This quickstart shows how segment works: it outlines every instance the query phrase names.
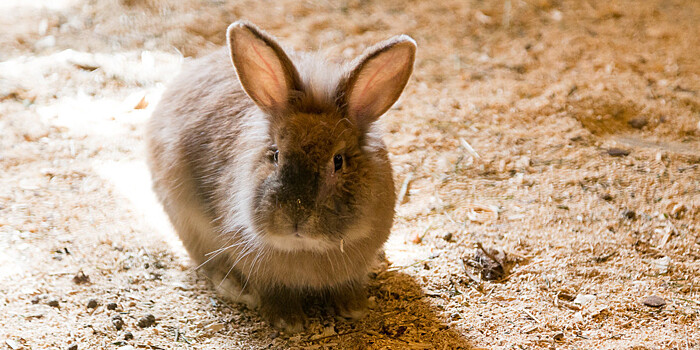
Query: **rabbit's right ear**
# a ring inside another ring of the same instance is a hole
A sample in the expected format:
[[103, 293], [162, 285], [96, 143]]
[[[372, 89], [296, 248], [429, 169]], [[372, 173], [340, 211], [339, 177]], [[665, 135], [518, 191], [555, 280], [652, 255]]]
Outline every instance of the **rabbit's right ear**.
[[413, 39], [405, 35], [401, 35], [382, 42], [370, 48], [352, 64], [352, 68], [348, 77], [339, 88], [341, 100], [345, 105], [350, 118], [355, 120], [358, 125], [365, 127], [376, 120], [391, 107], [401, 94], [412, 72], [415, 58], [416, 44]]
[[231, 24], [227, 30], [227, 36], [231, 59], [242, 87], [250, 98], [264, 111], [275, 114], [284, 111], [288, 106], [289, 100], [295, 90], [299, 90], [301, 85], [298, 72], [285, 52], [273, 38], [252, 24], [244, 21], [238, 21]]

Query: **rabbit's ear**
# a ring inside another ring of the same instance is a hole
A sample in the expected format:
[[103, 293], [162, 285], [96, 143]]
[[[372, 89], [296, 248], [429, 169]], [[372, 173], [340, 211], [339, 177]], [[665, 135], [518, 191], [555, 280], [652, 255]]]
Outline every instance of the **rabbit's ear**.
[[273, 38], [252, 24], [244, 21], [236, 21], [227, 28], [227, 37], [231, 58], [241, 85], [250, 98], [264, 111], [272, 113], [278, 113], [285, 110], [294, 91], [300, 89], [300, 80], [298, 72], [285, 52]]
[[393, 105], [402, 92], [412, 72], [415, 56], [416, 44], [413, 39], [405, 35], [401, 35], [382, 42], [370, 48], [354, 62], [348, 78], [340, 87], [341, 101], [345, 104], [348, 114], [362, 126], [366, 126], [375, 121]]

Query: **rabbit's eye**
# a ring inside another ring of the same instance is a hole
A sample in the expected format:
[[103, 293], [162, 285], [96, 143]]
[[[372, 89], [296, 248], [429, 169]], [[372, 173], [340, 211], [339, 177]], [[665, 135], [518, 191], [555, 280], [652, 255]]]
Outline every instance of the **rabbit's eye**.
[[267, 156], [269, 160], [269, 161], [275, 164], [277, 164], [279, 160], [279, 150], [275, 147], [271, 147], [268, 149]]
[[343, 156], [339, 154], [336, 154], [333, 159], [334, 163], [334, 169], [336, 172], [342, 168], [343, 164]]

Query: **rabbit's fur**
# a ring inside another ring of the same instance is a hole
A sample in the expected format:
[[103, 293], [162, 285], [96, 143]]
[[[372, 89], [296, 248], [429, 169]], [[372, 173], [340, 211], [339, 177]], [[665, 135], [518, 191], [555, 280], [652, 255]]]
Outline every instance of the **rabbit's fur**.
[[274, 325], [290, 331], [303, 329], [302, 300], [308, 296], [323, 298], [333, 302], [339, 314], [349, 318], [361, 317], [366, 307], [364, 284], [368, 270], [389, 234], [394, 216], [395, 190], [386, 148], [374, 123], [397, 99], [411, 74], [416, 44], [407, 36], [395, 37], [367, 50], [363, 56], [346, 65], [331, 64], [313, 54], [285, 52], [273, 38], [249, 23], [237, 21], [228, 28], [229, 48], [192, 62], [175, 80], [163, 96], [147, 127], [149, 161], [154, 189], [193, 260], [202, 266], [219, 290], [229, 298], [259, 307], [261, 314]]

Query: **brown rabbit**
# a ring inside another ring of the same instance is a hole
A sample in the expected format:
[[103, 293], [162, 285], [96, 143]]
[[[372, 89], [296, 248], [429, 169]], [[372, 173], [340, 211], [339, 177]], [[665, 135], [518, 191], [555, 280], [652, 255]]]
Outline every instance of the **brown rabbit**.
[[347, 65], [329, 63], [313, 54], [285, 52], [273, 38], [250, 23], [239, 21], [230, 25], [227, 31], [228, 48], [193, 62], [176, 79], [163, 96], [148, 125], [149, 163], [156, 192], [192, 259], [203, 266], [221, 293], [234, 300], [258, 307], [262, 315], [275, 326], [292, 332], [302, 330], [305, 318], [301, 302], [308, 297], [332, 301], [341, 316], [353, 319], [363, 316], [366, 309], [365, 283], [368, 270], [389, 235], [394, 216], [395, 190], [386, 147], [374, 122], [397, 100], [411, 75], [416, 49], [415, 42], [408, 36], [397, 36], [370, 48], [360, 57]]

